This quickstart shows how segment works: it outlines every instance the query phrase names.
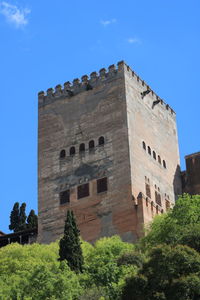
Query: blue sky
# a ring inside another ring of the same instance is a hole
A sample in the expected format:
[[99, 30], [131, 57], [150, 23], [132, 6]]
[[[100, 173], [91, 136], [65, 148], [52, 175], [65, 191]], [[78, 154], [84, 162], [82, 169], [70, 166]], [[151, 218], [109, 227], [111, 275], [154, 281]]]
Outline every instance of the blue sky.
[[200, 97], [199, 93], [200, 69], [200, 0], [194, 0], [145, 0], [141, 1], [129, 0], [74, 1], [60, 0], [40, 0], [12, 1], [0, 1], [0, 79], [1, 85], [0, 108], [0, 135], [1, 145], [0, 150], [1, 164], [0, 215], [0, 229], [8, 233], [9, 216], [14, 202], [27, 202], [27, 214], [31, 208], [37, 210], [37, 92], [57, 85], [108, 66], [124, 59], [139, 76], [146, 81], [156, 93], [176, 111], [177, 117], [181, 162], [182, 169], [184, 169], [184, 155], [200, 151], [199, 140], [199, 127]]

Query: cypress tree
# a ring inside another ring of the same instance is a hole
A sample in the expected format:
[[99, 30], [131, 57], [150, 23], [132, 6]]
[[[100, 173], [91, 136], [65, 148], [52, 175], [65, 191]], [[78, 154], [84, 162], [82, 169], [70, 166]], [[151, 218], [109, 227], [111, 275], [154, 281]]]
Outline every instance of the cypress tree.
[[31, 210], [27, 218], [27, 228], [31, 229], [39, 227], [38, 226], [38, 219], [37, 215], [36, 215], [34, 210]]
[[64, 235], [61, 239], [59, 245], [59, 259], [60, 261], [67, 260], [68, 264], [71, 269], [72, 270], [78, 272], [82, 272], [83, 260], [80, 238], [80, 232], [77, 227], [75, 218], [73, 212], [74, 211], [67, 211], [67, 215], [65, 223], [64, 234]]
[[13, 232], [17, 232], [19, 228], [19, 204], [20, 203], [16, 202], [13, 207], [13, 210], [11, 211], [10, 218], [10, 222], [9, 229], [15, 231]]
[[24, 230], [27, 228], [26, 219], [27, 218], [25, 210], [26, 208], [26, 203], [22, 203], [21, 207], [20, 205], [19, 220], [19, 230], [17, 231]]

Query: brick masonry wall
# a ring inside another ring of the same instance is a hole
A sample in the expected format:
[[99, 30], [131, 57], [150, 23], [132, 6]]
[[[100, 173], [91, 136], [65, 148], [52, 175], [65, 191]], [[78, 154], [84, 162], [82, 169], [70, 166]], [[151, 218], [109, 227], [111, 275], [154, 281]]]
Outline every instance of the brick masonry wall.
[[[131, 241], [137, 239], [136, 230], [137, 220], [135, 208], [131, 193], [130, 166], [128, 150], [128, 138], [123, 65], [117, 72], [110, 73], [100, 79], [96, 85], [93, 81], [93, 89], [75, 94], [71, 97], [60, 96], [56, 98], [52, 96], [45, 98], [43, 103], [39, 97], [39, 143], [38, 150], [39, 164], [38, 168], [39, 172], [39, 231], [38, 242], [48, 243], [55, 240], [61, 236], [63, 232], [65, 218], [67, 209], [73, 209], [83, 238], [88, 241], [93, 241], [102, 236], [110, 236], [114, 234], [120, 234], [124, 240]], [[90, 196], [77, 200], [77, 186], [87, 182], [90, 186]], [[108, 191], [100, 194], [96, 190], [96, 179], [106, 176], [108, 180]], [[65, 205], [59, 205], [59, 192], [66, 189], [70, 189], [70, 203]], [[89, 153], [88, 142], [93, 139], [96, 146], [93, 153]], [[80, 143], [85, 143], [86, 151], [84, 155], [79, 155], [78, 151]], [[105, 146], [97, 146], [99, 136], [105, 136]], [[73, 157], [69, 157], [69, 148], [75, 146], [77, 154]], [[62, 149], [66, 149], [66, 158], [59, 160], [59, 154]]]
[[[134, 241], [141, 235], [144, 223], [151, 221], [154, 215], [162, 212], [165, 198], [174, 204], [175, 194], [181, 193], [176, 122], [174, 111], [152, 92], [141, 99], [141, 93], [149, 88], [138, 76], [136, 76], [125, 63], [119, 62], [117, 71], [113, 65], [108, 68], [108, 72], [104, 69], [100, 70], [99, 75], [95, 72], [91, 73], [90, 80], [86, 75], [82, 77], [82, 82], [75, 78], [72, 85], [67, 81], [63, 88], [59, 85], [54, 89], [48, 89], [47, 94], [39, 92], [38, 172], [38, 194], [39, 222], [38, 242], [48, 243], [57, 239], [63, 234], [64, 224], [67, 209], [72, 209], [76, 216], [83, 239], [92, 242], [101, 237], [118, 234], [126, 241]], [[166, 161], [166, 169], [142, 148], [142, 141], [159, 155]], [[88, 197], [77, 199], [77, 186], [88, 182], [90, 191]], [[97, 194], [97, 179], [108, 177], [108, 191]], [[70, 202], [60, 206], [59, 193], [66, 190], [70, 190]], [[155, 205], [155, 184], [162, 197], [162, 207]], [[151, 190], [151, 198], [147, 197], [145, 189], [145, 181], [149, 181]], [[94, 151], [90, 152], [87, 145], [91, 139], [95, 141]], [[105, 146], [98, 146], [98, 139], [102, 135], [105, 139]], [[84, 154], [79, 153], [79, 147], [81, 143], [85, 143], [86, 149]], [[76, 153], [73, 157], [68, 154], [71, 146], [75, 147]], [[66, 151], [66, 157], [60, 160], [59, 156], [62, 149]], [[152, 109], [152, 102], [160, 100], [158, 104]]]
[[[151, 196], [150, 201], [153, 201], [153, 205], [156, 206], [155, 195], [155, 190], [161, 194], [162, 207], [165, 211], [165, 199], [170, 200], [171, 204], [174, 205], [175, 197], [179, 194], [181, 194], [181, 186], [179, 154], [178, 145], [176, 121], [175, 114], [172, 109], [153, 93], [149, 87], [144, 84], [130, 69], [126, 65], [125, 70], [126, 96], [127, 106], [129, 144], [129, 148], [131, 168], [132, 193], [136, 199], [140, 192], [146, 196], [145, 183], [148, 178], [151, 191]], [[140, 224], [146, 223], [152, 220], [152, 211], [149, 206], [143, 205], [143, 212], [141, 212], [139, 219]], [[151, 91], [143, 97], [140, 94], [149, 89]], [[146, 145], [146, 150], [143, 149], [143, 140]], [[151, 156], [148, 152], [148, 145], [151, 149]], [[160, 164], [158, 160], [158, 154], [162, 160]], [[156, 159], [153, 158], [153, 150], [156, 154]], [[163, 159], [166, 164], [166, 169], [163, 165]], [[155, 105], [153, 106], [153, 101]]]

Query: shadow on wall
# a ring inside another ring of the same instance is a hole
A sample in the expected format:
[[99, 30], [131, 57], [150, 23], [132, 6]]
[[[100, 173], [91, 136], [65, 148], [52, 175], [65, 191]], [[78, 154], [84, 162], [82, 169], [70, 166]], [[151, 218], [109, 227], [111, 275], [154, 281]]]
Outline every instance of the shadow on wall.
[[175, 196], [175, 200], [177, 200], [178, 196], [182, 194], [182, 187], [181, 174], [180, 165], [177, 165], [176, 170], [174, 175], [173, 184], [173, 188]]

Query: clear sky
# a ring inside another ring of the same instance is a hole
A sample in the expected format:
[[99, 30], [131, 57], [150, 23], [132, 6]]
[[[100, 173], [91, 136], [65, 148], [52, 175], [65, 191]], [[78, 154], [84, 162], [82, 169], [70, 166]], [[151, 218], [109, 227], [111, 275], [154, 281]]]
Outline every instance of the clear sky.
[[181, 163], [184, 170], [184, 155], [200, 151], [199, 138], [199, 132], [200, 96], [199, 92], [200, 72], [200, 0], [194, 0], [125, 0], [77, 1], [57, 0], [23, 0], [0, 1], [0, 83], [1, 87], [0, 104], [0, 139], [1, 143], [0, 152], [1, 161], [0, 216], [0, 230], [8, 232], [9, 216], [14, 202], [27, 202], [27, 214], [31, 208], [37, 210], [37, 92], [57, 85], [108, 66], [121, 60], [125, 60], [128, 65], [145, 80], [156, 93], [176, 111], [177, 117]]

